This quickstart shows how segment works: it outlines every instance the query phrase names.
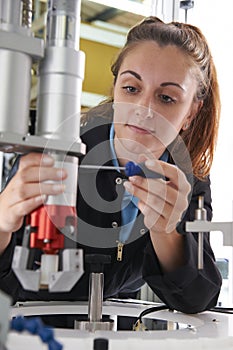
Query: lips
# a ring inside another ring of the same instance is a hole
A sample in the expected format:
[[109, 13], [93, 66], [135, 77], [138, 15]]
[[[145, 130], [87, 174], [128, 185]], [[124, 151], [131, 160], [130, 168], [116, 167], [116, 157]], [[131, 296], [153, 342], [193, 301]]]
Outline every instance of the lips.
[[142, 127], [130, 124], [127, 124], [128, 128], [132, 131], [139, 134], [152, 134], [153, 132], [153, 131]]

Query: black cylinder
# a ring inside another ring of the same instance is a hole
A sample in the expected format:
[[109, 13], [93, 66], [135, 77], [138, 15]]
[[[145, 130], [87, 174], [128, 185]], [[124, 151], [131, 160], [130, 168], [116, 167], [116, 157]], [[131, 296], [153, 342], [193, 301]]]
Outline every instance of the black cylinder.
[[108, 339], [104, 338], [96, 338], [95, 337], [94, 342], [93, 350], [108, 350]]

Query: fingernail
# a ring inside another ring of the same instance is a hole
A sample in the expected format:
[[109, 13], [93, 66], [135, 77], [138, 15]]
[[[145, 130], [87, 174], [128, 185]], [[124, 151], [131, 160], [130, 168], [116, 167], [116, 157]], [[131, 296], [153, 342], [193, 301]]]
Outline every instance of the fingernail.
[[141, 154], [142, 155], [139, 155], [137, 162], [140, 163], [145, 162], [147, 158], [145, 155]]
[[138, 176], [130, 176], [129, 179], [131, 183], [137, 183], [139, 179], [138, 180]]
[[124, 185], [125, 189], [130, 192], [133, 192], [133, 186], [132, 185], [129, 181], [125, 181], [123, 185]]
[[66, 171], [63, 169], [59, 169], [56, 174], [58, 178], [62, 178], [61, 179], [66, 175]]
[[42, 202], [42, 203], [46, 201], [47, 199], [47, 195], [44, 194], [36, 197], [35, 196], [35, 201], [38, 202]]
[[145, 161], [145, 165], [149, 167], [151, 166], [155, 166], [156, 165], [156, 161], [151, 159], [149, 159]]
[[41, 160], [41, 163], [44, 165], [50, 165], [54, 164], [54, 160], [51, 156], [45, 155], [44, 155]]
[[63, 192], [64, 191], [66, 186], [64, 185], [66, 184], [54, 184], [53, 186], [53, 190], [56, 192]]

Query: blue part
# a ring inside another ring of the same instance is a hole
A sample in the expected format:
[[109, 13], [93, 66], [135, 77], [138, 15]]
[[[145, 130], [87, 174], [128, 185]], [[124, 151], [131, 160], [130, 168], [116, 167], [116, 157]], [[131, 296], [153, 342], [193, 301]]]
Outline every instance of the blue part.
[[43, 342], [48, 342], [53, 339], [54, 335], [54, 333], [52, 329], [50, 328], [44, 327], [39, 329], [38, 334]]
[[19, 331], [20, 332], [24, 330], [25, 328], [25, 321], [23, 317], [21, 316], [20, 316], [13, 318], [11, 321], [10, 328], [13, 330]]
[[61, 345], [58, 341], [54, 340], [51, 340], [48, 344], [49, 350], [62, 350], [63, 348], [62, 343]]
[[139, 163], [137, 164], [131, 161], [129, 161], [125, 166], [125, 173], [127, 177], [137, 175], [148, 178], [160, 178], [164, 179], [166, 178], [162, 175], [156, 172], [149, 170], [145, 165], [145, 163]]
[[129, 161], [125, 166], [125, 172], [126, 176], [130, 176], [139, 175], [141, 172], [141, 168], [135, 163], [131, 161]]
[[45, 327], [40, 318], [32, 318], [27, 319], [22, 316], [18, 316], [14, 318], [13, 318], [10, 323], [10, 328], [19, 332], [26, 330], [30, 333], [39, 335], [39, 336], [44, 343], [48, 343], [48, 346], [49, 350], [59, 350], [63, 349], [63, 345], [54, 339], [54, 330], [51, 328]]
[[38, 318], [31, 318], [33, 319], [28, 318], [30, 319], [25, 319], [25, 329], [27, 330], [32, 334], [37, 334], [40, 328], [43, 328], [43, 325], [40, 319]]

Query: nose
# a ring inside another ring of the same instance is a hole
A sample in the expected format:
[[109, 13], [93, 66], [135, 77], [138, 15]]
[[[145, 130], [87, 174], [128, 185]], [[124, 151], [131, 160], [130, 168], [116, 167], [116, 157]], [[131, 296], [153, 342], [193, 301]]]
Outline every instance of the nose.
[[135, 113], [137, 117], [140, 117], [144, 119], [150, 119], [154, 118], [154, 112], [150, 103], [147, 105], [143, 105], [139, 104], [136, 106]]

